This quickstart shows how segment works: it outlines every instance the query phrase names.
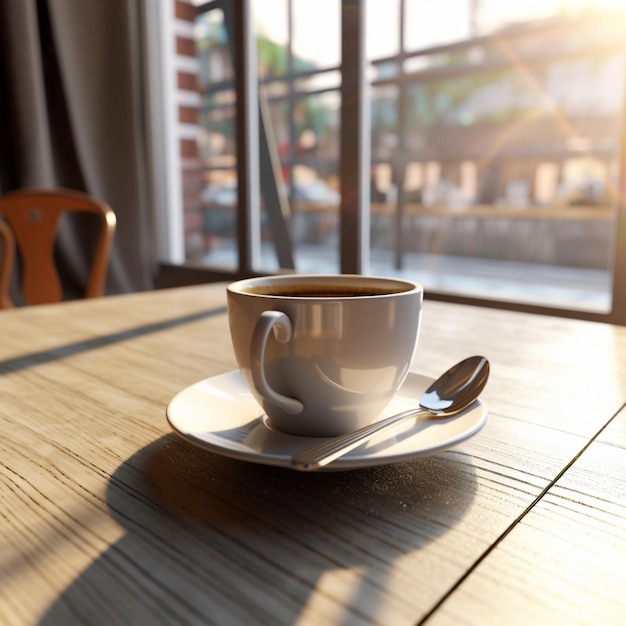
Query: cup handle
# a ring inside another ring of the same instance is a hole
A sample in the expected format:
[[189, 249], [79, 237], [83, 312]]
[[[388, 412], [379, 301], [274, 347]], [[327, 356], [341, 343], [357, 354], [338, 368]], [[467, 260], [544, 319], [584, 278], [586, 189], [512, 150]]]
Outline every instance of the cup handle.
[[278, 406], [288, 414], [295, 415], [303, 410], [303, 404], [298, 400], [278, 393], [269, 386], [265, 375], [264, 364], [265, 350], [269, 334], [273, 330], [275, 339], [280, 343], [286, 343], [291, 339], [293, 332], [292, 323], [287, 315], [279, 311], [269, 310], [262, 313], [256, 323], [252, 338], [251, 349], [251, 373], [254, 385], [257, 391], [265, 400]]

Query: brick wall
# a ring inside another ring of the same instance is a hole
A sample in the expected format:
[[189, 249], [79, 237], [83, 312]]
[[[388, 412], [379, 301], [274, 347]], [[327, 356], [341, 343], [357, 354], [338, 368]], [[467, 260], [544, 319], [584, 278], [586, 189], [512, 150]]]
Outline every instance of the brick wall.
[[185, 242], [188, 257], [202, 251], [202, 217], [200, 205], [200, 195], [203, 185], [197, 142], [200, 97], [197, 84], [198, 66], [193, 30], [196, 10], [192, 0], [174, 0], [175, 7], [174, 35], [176, 39], [175, 48], [175, 60], [178, 113], [177, 122], [177, 133], [181, 157]]

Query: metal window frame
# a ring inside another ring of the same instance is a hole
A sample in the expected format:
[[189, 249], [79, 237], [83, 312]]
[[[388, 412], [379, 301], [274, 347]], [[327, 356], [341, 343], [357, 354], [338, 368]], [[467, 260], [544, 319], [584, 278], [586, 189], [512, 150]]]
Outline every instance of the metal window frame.
[[342, 273], [366, 273], [369, 265], [370, 229], [369, 167], [371, 162], [368, 84], [366, 78], [365, 55], [365, 8], [363, 0], [341, 0], [341, 59], [340, 164], [339, 168], [341, 197], [340, 210], [340, 267]]

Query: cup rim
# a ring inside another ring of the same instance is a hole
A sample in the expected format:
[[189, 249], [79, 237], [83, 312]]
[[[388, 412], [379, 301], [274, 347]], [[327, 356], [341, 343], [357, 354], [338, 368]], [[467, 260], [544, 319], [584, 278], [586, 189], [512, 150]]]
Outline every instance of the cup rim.
[[338, 294], [331, 296], [327, 295], [316, 298], [315, 296], [294, 294], [282, 295], [267, 293], [256, 293], [245, 289], [264, 287], [296, 284], [308, 284], [313, 285], [323, 281], [330, 285], [345, 286], [353, 285], [364, 288], [368, 286], [381, 288], [387, 285], [391, 289], [396, 288], [388, 293], [372, 294], [366, 294], [359, 296], [358, 300], [387, 298], [419, 293], [423, 293], [424, 289], [420, 283], [404, 278], [389, 277], [360, 274], [275, 274], [242, 279], [230, 283], [227, 287], [228, 293], [258, 298], [264, 298], [286, 300], [304, 300], [309, 301], [318, 299], [325, 301], [339, 300], [340, 301], [353, 300], [352, 296]]

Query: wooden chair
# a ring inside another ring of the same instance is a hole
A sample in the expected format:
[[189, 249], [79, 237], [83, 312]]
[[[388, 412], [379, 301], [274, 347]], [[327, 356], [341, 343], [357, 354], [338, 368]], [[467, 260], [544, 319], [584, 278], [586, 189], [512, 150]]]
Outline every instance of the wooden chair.
[[26, 189], [7, 193], [0, 197], [0, 239], [3, 243], [3, 253], [0, 257], [0, 308], [11, 308], [15, 306], [9, 294], [11, 278], [17, 251], [21, 259], [21, 288], [25, 305], [59, 302], [63, 297], [60, 277], [54, 261], [54, 247], [59, 220], [64, 213], [75, 212], [95, 214], [99, 219], [99, 233], [84, 295], [88, 298], [102, 296], [109, 260], [110, 250], [116, 223], [115, 213], [107, 204], [99, 201], [82, 192], [64, 189], [49, 190], [37, 189]]

